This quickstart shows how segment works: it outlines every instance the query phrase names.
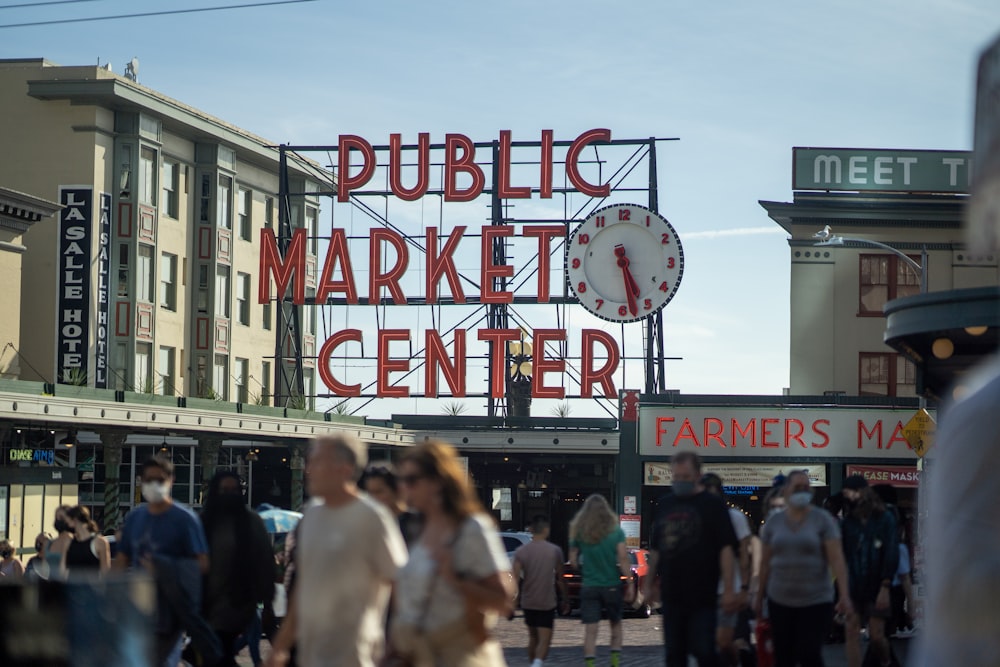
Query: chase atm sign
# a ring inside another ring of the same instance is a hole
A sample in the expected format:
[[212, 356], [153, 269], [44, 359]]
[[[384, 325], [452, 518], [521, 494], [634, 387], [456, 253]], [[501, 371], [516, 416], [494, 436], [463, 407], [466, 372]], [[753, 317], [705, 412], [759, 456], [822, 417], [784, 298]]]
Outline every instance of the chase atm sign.
[[793, 148], [793, 190], [914, 192], [927, 193], [968, 193], [972, 179], [973, 165], [971, 151], [925, 151], [878, 149], [804, 148]]

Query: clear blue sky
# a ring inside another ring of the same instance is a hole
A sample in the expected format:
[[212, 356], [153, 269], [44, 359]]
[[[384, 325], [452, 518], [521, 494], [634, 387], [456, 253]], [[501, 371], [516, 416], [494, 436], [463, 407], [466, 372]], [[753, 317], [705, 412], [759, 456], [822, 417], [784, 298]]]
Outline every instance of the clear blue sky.
[[[684, 358], [669, 363], [667, 386], [688, 393], [780, 393], [788, 383], [789, 250], [783, 234], [756, 202], [761, 199], [790, 200], [792, 146], [829, 146], [934, 149], [971, 149], [975, 63], [979, 51], [1000, 31], [1000, 7], [995, 0], [843, 0], [838, 2], [692, 3], [662, 2], [339, 2], [324, 0], [300, 5], [33, 28], [0, 29], [1, 57], [43, 57], [65, 66], [110, 61], [119, 74], [132, 56], [140, 58], [139, 82], [277, 142], [334, 144], [339, 134], [354, 133], [383, 144], [392, 131], [411, 139], [422, 130], [439, 140], [445, 132], [461, 132], [479, 141], [492, 140], [501, 129], [512, 129], [516, 138], [536, 139], [541, 128], [554, 128], [557, 139], [570, 139], [588, 128], [608, 127], [617, 138], [680, 137], [660, 148], [660, 208], [685, 242], [686, 268], [682, 287], [665, 312], [667, 355]], [[124, 2], [109, 0], [44, 8], [0, 9], [0, 24], [223, 4], [214, 0]], [[372, 406], [364, 412], [374, 416], [425, 409], [413, 401]], [[469, 401], [469, 414], [482, 413], [477, 401]], [[592, 414], [583, 404], [573, 414]]]

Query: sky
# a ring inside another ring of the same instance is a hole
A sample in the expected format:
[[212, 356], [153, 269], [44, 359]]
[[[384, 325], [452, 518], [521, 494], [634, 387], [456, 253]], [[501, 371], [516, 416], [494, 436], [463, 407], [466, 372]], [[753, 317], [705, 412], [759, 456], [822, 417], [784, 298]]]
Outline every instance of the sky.
[[[785, 234], [765, 213], [758, 200], [791, 201], [791, 162], [793, 146], [971, 150], [976, 64], [979, 52], [1000, 32], [1000, 8], [994, 0], [842, 0], [837, 2], [681, 3], [668, 1], [600, 2], [342, 2], [327, 0], [282, 6], [32, 27], [3, 27], [17, 23], [228, 4], [220, 0], [88, 1], [0, 10], [0, 58], [44, 57], [61, 65], [110, 63], [119, 74], [132, 56], [140, 58], [139, 83], [276, 142], [335, 145], [340, 134], [356, 134], [381, 145], [396, 131], [412, 142], [420, 131], [440, 142], [446, 132], [460, 132], [477, 141], [491, 141], [508, 128], [516, 139], [537, 140], [541, 129], [553, 129], [557, 140], [569, 140], [592, 128], [610, 128], [614, 138], [677, 137], [658, 146], [659, 211], [676, 229], [685, 247], [683, 284], [664, 312], [667, 387], [691, 394], [781, 394], [789, 378], [789, 252]], [[450, 206], [446, 215], [429, 212], [400, 208], [398, 215], [410, 224], [478, 225], [481, 212]], [[420, 399], [387, 399], [349, 407], [371, 417], [442, 410]], [[581, 399], [570, 406], [573, 416], [606, 416], [602, 407]], [[576, 308], [569, 311], [573, 327], [605, 325]], [[626, 344], [634, 354], [641, 345], [641, 326], [626, 327]], [[485, 414], [482, 399], [466, 399], [466, 414]], [[629, 388], [640, 388], [643, 380], [632, 371], [619, 379]], [[532, 412], [544, 416], [556, 407], [542, 400]], [[354, 326], [375, 316], [370, 310], [355, 314]], [[355, 220], [327, 207], [341, 225]], [[416, 344], [429, 323], [414, 324]], [[522, 210], [545, 203], [533, 198]]]

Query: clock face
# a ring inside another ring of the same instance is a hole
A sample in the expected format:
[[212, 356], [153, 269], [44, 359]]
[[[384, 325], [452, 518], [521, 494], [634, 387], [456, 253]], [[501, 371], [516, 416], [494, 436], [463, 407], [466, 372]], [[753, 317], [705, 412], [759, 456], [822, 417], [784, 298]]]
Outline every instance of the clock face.
[[597, 210], [578, 226], [568, 242], [565, 258], [565, 267], [568, 284], [582, 305], [596, 316], [614, 322], [634, 322], [656, 312], [668, 303], [676, 292], [682, 278], [684, 259], [683, 250], [676, 232], [666, 219], [648, 208], [633, 204], [616, 204]]

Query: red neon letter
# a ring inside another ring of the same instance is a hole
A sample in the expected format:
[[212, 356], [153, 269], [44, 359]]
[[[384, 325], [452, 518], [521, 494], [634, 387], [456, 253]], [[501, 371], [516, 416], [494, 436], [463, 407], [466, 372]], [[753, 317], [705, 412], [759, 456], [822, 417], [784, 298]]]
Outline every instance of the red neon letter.
[[413, 201], [423, 197], [429, 186], [429, 172], [430, 160], [429, 156], [430, 144], [430, 133], [419, 133], [418, 138], [417, 168], [418, 176], [416, 185], [411, 189], [404, 188], [401, 183], [402, 158], [401, 137], [400, 133], [392, 133], [390, 137], [390, 166], [389, 173], [390, 187], [393, 193], [399, 198], [406, 201]]
[[698, 440], [691, 423], [689, 419], [685, 418], [673, 443], [673, 447], [677, 447], [681, 440], [686, 439], [691, 440], [696, 448], [701, 446]]
[[663, 435], [667, 434], [667, 430], [663, 427], [665, 423], [671, 423], [676, 420], [672, 417], [656, 417], [656, 441], [655, 443], [657, 447], [661, 447], [663, 445], [662, 438]]
[[[370, 143], [361, 137], [354, 135], [341, 135], [339, 139], [338, 154], [338, 181], [337, 185], [338, 201], [345, 202], [349, 200], [350, 191], [367, 183], [374, 173], [376, 165], [376, 158], [374, 150]], [[362, 170], [352, 178], [350, 174], [350, 154], [352, 149], [360, 150], [363, 158]]]
[[344, 342], [351, 341], [362, 342], [362, 332], [357, 329], [347, 329], [339, 332], [327, 339], [320, 350], [318, 361], [320, 376], [326, 386], [339, 396], [354, 397], [361, 395], [361, 384], [349, 385], [341, 383], [334, 378], [330, 368], [330, 362], [334, 349]]
[[[581, 372], [581, 398], [592, 398], [593, 384], [598, 381], [601, 385], [604, 396], [610, 398], [617, 395], [612, 375], [617, 369], [620, 359], [620, 355], [617, 342], [609, 333], [600, 330], [584, 329], [582, 333]], [[594, 356], [593, 343], [599, 343], [605, 348], [607, 355], [606, 363], [598, 370], [592, 370]]]
[[857, 449], [863, 449], [862, 437], [864, 436], [871, 440], [872, 438], [877, 436], [877, 449], [882, 449], [882, 423], [881, 419], [877, 420], [871, 431], [869, 432], [863, 421], [860, 418], [857, 423], [858, 425], [858, 440]]
[[437, 303], [438, 297], [438, 288], [442, 275], [446, 275], [455, 303], [465, 303], [466, 301], [452, 255], [453, 255], [466, 230], [466, 226], [456, 226], [438, 255], [438, 231], [436, 227], [428, 227], [426, 235], [426, 303], [431, 304]]
[[454, 363], [448, 363], [448, 355], [443, 342], [438, 332], [429, 328], [425, 333], [425, 397], [437, 397], [438, 366], [440, 367], [454, 397], [464, 397], [466, 393], [466, 331], [462, 329], [455, 329], [454, 334]]
[[611, 138], [611, 131], [607, 129], [593, 129], [579, 136], [571, 145], [566, 155], [566, 172], [569, 179], [575, 188], [583, 194], [593, 197], [607, 197], [610, 193], [610, 184], [595, 186], [583, 179], [579, 172], [578, 163], [580, 154], [587, 145], [594, 141], [610, 142]]
[[740, 426], [739, 422], [734, 417], [731, 421], [732, 433], [732, 444], [735, 448], [737, 444], [737, 436], [745, 438], [749, 437], [750, 441], [750, 448], [756, 448], [756, 420], [751, 418], [745, 428]]
[[[474, 200], [482, 191], [485, 184], [485, 177], [483, 171], [475, 162], [475, 146], [471, 139], [461, 134], [446, 134], [445, 179], [445, 193], [444, 200], [460, 202]], [[468, 173], [472, 178], [472, 185], [467, 189], [462, 191], [458, 190], [455, 176], [460, 171]], [[457, 154], [460, 147], [463, 151], [461, 159]]]
[[[808, 447], [801, 437], [804, 434], [805, 428], [801, 420], [797, 419], [785, 419], [785, 448], [789, 447], [793, 441], [804, 448]], [[792, 426], [795, 425], [797, 432], [793, 432]]]
[[780, 447], [780, 443], [776, 441], [769, 441], [768, 437], [772, 435], [770, 426], [776, 424], [781, 420], [770, 418], [765, 418], [761, 420], [762, 427], [761, 432], [762, 430], [761, 447]]
[[532, 189], [528, 186], [514, 186], [510, 185], [511, 173], [511, 130], [502, 130], [500, 134], [499, 149], [499, 172], [497, 177], [499, 199], [518, 198], [530, 198]]
[[552, 198], [553, 157], [553, 130], [543, 130], [541, 136], [540, 177], [540, 198]]
[[829, 420], [823, 419], [815, 421], [812, 425], [812, 429], [815, 434], [822, 436], [823, 440], [819, 443], [813, 442], [812, 445], [813, 448], [825, 448], [830, 442], [829, 434], [819, 429], [820, 424], [830, 425]]
[[553, 237], [565, 236], [566, 230], [564, 226], [548, 225], [526, 225], [522, 230], [522, 235], [526, 237], [538, 237], [538, 294], [537, 303], [548, 303], [550, 294], [550, 242]]
[[273, 229], [263, 228], [261, 232], [261, 250], [259, 266], [258, 302], [262, 304], [268, 303], [271, 299], [270, 286], [270, 279], [273, 275], [277, 289], [277, 299], [282, 300], [287, 293], [288, 283], [292, 282], [293, 304], [302, 305], [305, 300], [305, 276], [306, 228], [293, 229], [292, 237], [285, 254], [285, 261], [282, 261]]
[[890, 449], [894, 443], [899, 442], [906, 444], [907, 447], [912, 448], [903, 435], [903, 425], [900, 420], [894, 430], [885, 448], [886, 450]]
[[545, 387], [544, 382], [544, 375], [548, 372], [556, 372], [561, 373], [565, 372], [565, 359], [561, 358], [553, 360], [545, 359], [545, 341], [564, 341], [566, 337], [566, 331], [562, 329], [533, 329], [533, 359], [532, 398], [549, 398], [562, 399], [566, 396], [564, 386], [552, 387]]
[[409, 388], [405, 386], [392, 386], [389, 381], [389, 372], [404, 372], [409, 370], [410, 366], [409, 359], [401, 360], [392, 360], [389, 356], [389, 341], [409, 341], [411, 333], [407, 330], [384, 329], [378, 331], [377, 389], [377, 397], [409, 397]]
[[[345, 233], [343, 229], [337, 228], [332, 231], [326, 256], [317, 288], [315, 303], [320, 304], [325, 303], [330, 292], [344, 292], [348, 304], [358, 304], [357, 290], [354, 280]], [[338, 281], [332, 281], [332, 274], [339, 259], [343, 279]]]
[[488, 341], [491, 346], [490, 364], [491, 372], [491, 385], [490, 389], [492, 398], [504, 398], [505, 394], [506, 369], [505, 364], [506, 360], [505, 347], [507, 342], [519, 341], [521, 334], [520, 330], [502, 329], [479, 329], [478, 334], [479, 341]]
[[704, 431], [704, 443], [707, 448], [713, 441], [723, 448], [727, 447], [723, 437], [724, 428], [722, 420], [715, 418], [705, 418], [703, 423]]
[[[406, 304], [406, 298], [398, 282], [405, 272], [408, 264], [408, 253], [403, 236], [394, 231], [387, 229], [372, 228], [370, 232], [370, 249], [369, 304], [379, 304], [382, 297], [381, 287], [387, 286], [395, 304]], [[396, 250], [396, 262], [392, 269], [385, 273], [381, 273], [381, 264], [382, 244], [383, 240], [389, 242]]]
[[[482, 227], [481, 246], [482, 250], [481, 273], [481, 303], [513, 303], [513, 293], [505, 291], [496, 291], [494, 281], [496, 279], [511, 278], [514, 274], [514, 267], [506, 264], [495, 264], [494, 259], [498, 256], [494, 251], [494, 238], [513, 236], [514, 230], [510, 225], [500, 225]], [[505, 256], [504, 252], [499, 253], [501, 259]]]

